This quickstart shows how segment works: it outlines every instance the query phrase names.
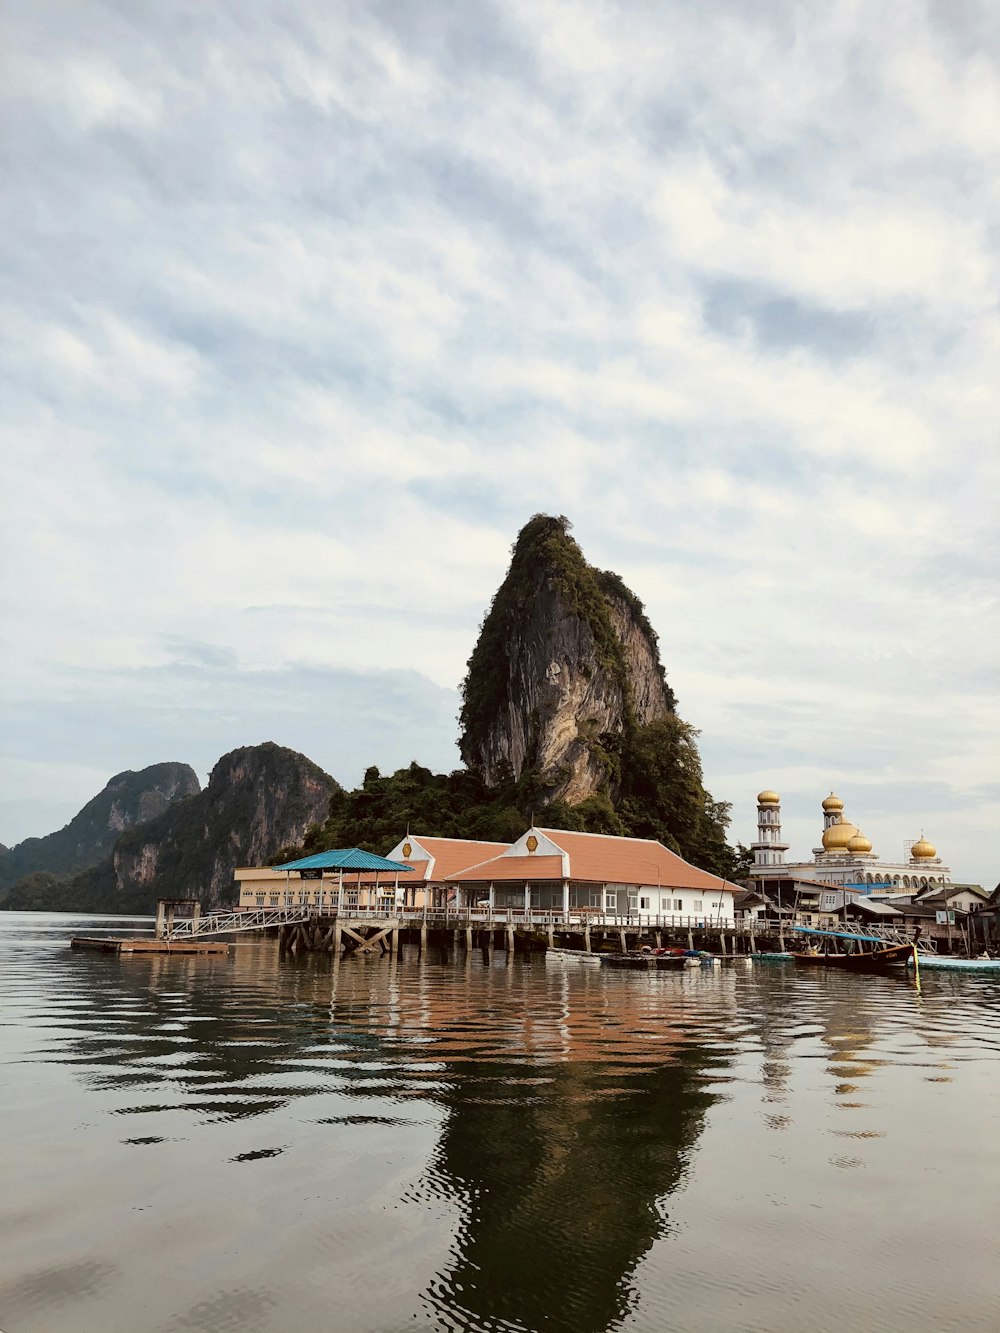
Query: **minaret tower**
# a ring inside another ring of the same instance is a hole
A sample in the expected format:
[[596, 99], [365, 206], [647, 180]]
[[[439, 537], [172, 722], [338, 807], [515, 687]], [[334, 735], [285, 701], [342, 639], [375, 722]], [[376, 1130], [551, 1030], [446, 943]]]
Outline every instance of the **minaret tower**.
[[784, 866], [784, 854], [789, 845], [784, 843], [781, 838], [780, 798], [776, 791], [766, 790], [759, 793], [757, 798], [758, 814], [757, 840], [750, 846], [754, 856], [754, 870], [775, 873], [774, 867]]

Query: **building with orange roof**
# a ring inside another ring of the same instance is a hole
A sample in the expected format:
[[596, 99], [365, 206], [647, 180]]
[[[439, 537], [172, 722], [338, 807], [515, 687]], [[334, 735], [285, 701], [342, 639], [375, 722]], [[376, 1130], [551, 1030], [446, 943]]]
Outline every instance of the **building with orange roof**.
[[695, 867], [655, 840], [532, 827], [500, 854], [450, 874], [446, 881], [457, 888], [456, 905], [569, 913], [591, 912], [599, 916], [647, 916], [652, 919], [675, 916], [725, 922], [734, 921], [734, 900], [743, 888]]

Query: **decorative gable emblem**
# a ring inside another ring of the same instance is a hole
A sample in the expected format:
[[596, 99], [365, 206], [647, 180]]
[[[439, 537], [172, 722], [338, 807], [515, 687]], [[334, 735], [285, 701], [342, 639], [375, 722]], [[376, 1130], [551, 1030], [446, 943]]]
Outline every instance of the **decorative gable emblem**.
[[404, 842], [402, 849], [402, 854], [404, 859], [408, 859], [412, 854], [412, 846], [410, 842]]
[[537, 849], [539, 844], [537, 838], [533, 833], [527, 837], [526, 846], [529, 853], [534, 853]]

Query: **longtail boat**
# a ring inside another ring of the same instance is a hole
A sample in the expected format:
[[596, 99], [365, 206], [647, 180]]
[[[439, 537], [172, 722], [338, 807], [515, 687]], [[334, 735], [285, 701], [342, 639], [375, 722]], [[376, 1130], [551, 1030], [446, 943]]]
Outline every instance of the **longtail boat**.
[[[837, 950], [814, 948], [791, 952], [796, 966], [811, 967], [831, 967], [859, 973], [877, 973], [885, 971], [890, 965], [907, 963], [914, 956], [915, 944], [910, 943], [887, 945], [877, 937], [860, 935], [848, 932], [826, 931], [798, 926], [796, 932], [827, 941], [844, 942]], [[857, 946], [848, 951], [844, 946], [848, 941]]]

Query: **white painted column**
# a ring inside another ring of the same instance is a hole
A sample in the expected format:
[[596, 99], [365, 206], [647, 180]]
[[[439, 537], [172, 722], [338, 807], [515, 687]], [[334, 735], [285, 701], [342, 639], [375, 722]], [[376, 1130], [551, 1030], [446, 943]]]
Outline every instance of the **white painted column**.
[[568, 918], [570, 909], [570, 886], [568, 880], [563, 880], [563, 912], [564, 918]]
[[530, 883], [526, 882], [524, 892], [524, 909], [526, 916], [530, 916], [531, 902], [531, 890]]

